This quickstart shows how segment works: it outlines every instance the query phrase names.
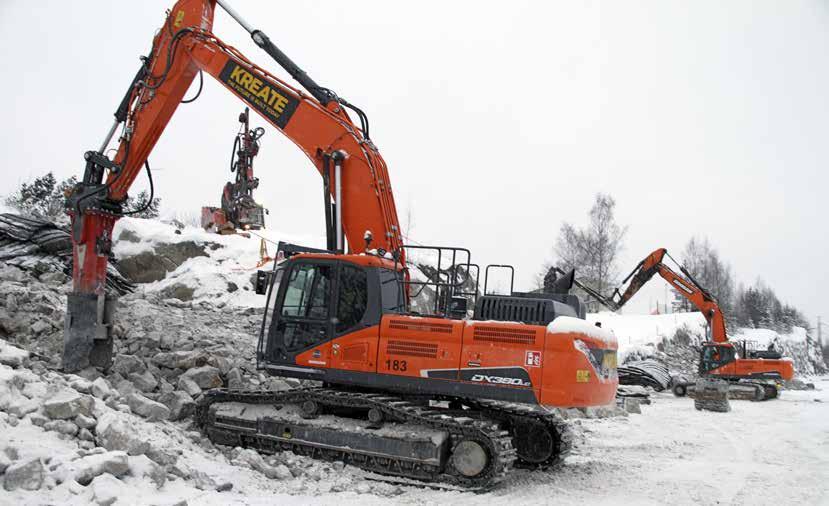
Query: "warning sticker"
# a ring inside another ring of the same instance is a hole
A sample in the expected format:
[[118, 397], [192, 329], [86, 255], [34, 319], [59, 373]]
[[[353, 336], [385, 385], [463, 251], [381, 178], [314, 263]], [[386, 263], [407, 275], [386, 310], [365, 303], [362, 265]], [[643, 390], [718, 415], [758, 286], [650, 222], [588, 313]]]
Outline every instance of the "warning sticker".
[[283, 130], [298, 106], [299, 102], [289, 91], [231, 59], [230, 59], [220, 73], [220, 80], [227, 85], [236, 93], [258, 111]]

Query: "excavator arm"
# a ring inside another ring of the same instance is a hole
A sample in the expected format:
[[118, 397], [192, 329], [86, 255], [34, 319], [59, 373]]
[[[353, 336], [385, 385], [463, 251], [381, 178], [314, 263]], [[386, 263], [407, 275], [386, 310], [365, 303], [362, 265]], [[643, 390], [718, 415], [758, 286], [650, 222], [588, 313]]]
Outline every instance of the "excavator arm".
[[624, 279], [623, 284], [629, 283], [623, 294], [617, 288], [608, 302], [611, 309], [617, 310], [624, 306], [654, 275], [658, 274], [663, 278], [678, 292], [691, 302], [704, 316], [709, 324], [711, 332], [711, 341], [718, 342], [728, 342], [727, 338], [724, 317], [714, 297], [702, 287], [686, 269], [676, 262], [684, 277], [674, 271], [663, 262], [664, 257], [672, 258], [664, 247], [654, 251], [638, 264], [630, 274]]
[[[222, 0], [179, 0], [169, 12], [138, 72], [115, 114], [115, 121], [99, 150], [87, 152], [84, 177], [67, 198], [67, 209], [72, 221], [73, 257], [73, 291], [69, 296], [63, 367], [67, 370], [78, 370], [90, 364], [106, 366], [111, 359], [111, 327], [114, 304], [105, 293], [106, 265], [111, 252], [113, 225], [123, 214], [121, 207], [131, 186], [144, 167], [150, 172], [148, 157], [178, 107], [196, 75], [201, 71], [213, 77], [292, 141], [308, 156], [325, 181], [328, 249], [345, 250], [344, 237], [351, 251], [361, 251], [373, 239], [372, 247], [398, 254], [399, 261], [404, 263], [401, 234], [386, 164], [369, 137], [367, 120], [362, 112], [329, 90], [318, 85], [271, 42], [262, 31], [254, 29]], [[222, 7], [250, 33], [255, 43], [269, 54], [303, 86], [307, 93], [291, 86], [250, 61], [237, 50], [221, 41], [211, 30], [217, 4]], [[120, 125], [122, 129], [116, 154], [111, 160], [104, 153]], [[359, 129], [350, 119], [345, 107], [357, 112], [361, 122]]]

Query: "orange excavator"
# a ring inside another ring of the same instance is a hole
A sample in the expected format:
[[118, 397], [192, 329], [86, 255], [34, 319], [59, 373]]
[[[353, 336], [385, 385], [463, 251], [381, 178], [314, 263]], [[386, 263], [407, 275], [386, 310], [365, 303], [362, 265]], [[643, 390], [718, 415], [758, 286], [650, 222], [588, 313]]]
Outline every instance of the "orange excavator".
[[[714, 377], [740, 383], [736, 390], [747, 391], [753, 400], [764, 400], [777, 397], [778, 393], [775, 384], [763, 383], [754, 380], [790, 380], [793, 376], [793, 364], [791, 360], [782, 357], [778, 351], [750, 350], [746, 341], [737, 346], [727, 338], [724, 316], [714, 297], [694, 279], [692, 275], [680, 264], [674, 260], [682, 276], [663, 263], [665, 257], [673, 259], [663, 247], [649, 254], [623, 281], [622, 285], [629, 283], [623, 294], [617, 287], [610, 299], [592, 292], [604, 305], [615, 311], [621, 309], [654, 275], [659, 274], [668, 284], [692, 303], [703, 315], [708, 322], [706, 339], [701, 348], [698, 369], [700, 376]], [[676, 383], [673, 391], [678, 395], [684, 395], [689, 387], [694, 388], [692, 383]]]
[[[151, 179], [147, 157], [197, 74], [206, 72], [298, 146], [322, 175], [327, 244], [324, 251], [281, 243], [273, 271], [259, 273], [258, 288], [267, 298], [256, 354], [258, 368], [271, 375], [312, 381], [287, 391], [212, 390], [199, 400], [196, 421], [214, 442], [272, 452], [287, 450], [316, 458], [341, 461], [384, 475], [484, 489], [502, 480], [514, 466], [546, 468], [561, 460], [571, 446], [567, 424], [552, 408], [599, 406], [615, 400], [617, 340], [611, 333], [587, 323], [579, 299], [563, 293], [540, 296], [522, 294], [474, 296], [474, 316], [468, 319], [469, 293], [463, 292], [457, 275], [474, 271], [468, 250], [455, 247], [408, 246], [403, 243], [387, 166], [369, 135], [369, 122], [363, 111], [309, 77], [259, 30], [253, 28], [223, 0], [179, 0], [169, 13], [115, 115], [116, 120], [99, 151], [87, 151], [85, 176], [67, 199], [73, 236], [73, 291], [69, 295], [63, 359], [64, 370], [110, 365], [115, 299], [105, 291], [106, 259], [111, 253], [111, 232], [129, 188], [144, 166]], [[216, 7], [222, 7], [305, 91], [287, 84], [220, 40], [211, 30]], [[418, 282], [410, 277], [405, 257], [413, 248], [437, 254], [438, 275], [434, 281]], [[433, 282], [436, 304], [430, 315], [411, 312], [409, 304], [413, 290]], [[125, 125], [113, 160], [103, 154], [120, 124]], [[360, 118], [359, 126], [353, 122], [346, 109]]]

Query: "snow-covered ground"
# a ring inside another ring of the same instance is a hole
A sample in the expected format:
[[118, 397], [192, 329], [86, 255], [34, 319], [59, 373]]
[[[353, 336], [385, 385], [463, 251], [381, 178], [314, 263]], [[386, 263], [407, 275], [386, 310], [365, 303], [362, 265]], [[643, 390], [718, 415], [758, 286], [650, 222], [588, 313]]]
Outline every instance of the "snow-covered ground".
[[[77, 440], [63, 435], [47, 422], [40, 409], [18, 418], [4, 411], [27, 412], [62, 391], [64, 400], [91, 386], [78, 378], [51, 372], [34, 373], [22, 365], [0, 369], [0, 462], [7, 466], [5, 480], [12, 468], [24, 462], [40, 462], [43, 484], [38, 490], [0, 490], [1, 504], [104, 504], [155, 505], [194, 504], [204, 505], [339, 504], [453, 504], [466, 505], [519, 504], [736, 504], [829, 504], [829, 378], [820, 378], [814, 391], [785, 391], [779, 399], [763, 403], [732, 401], [731, 413], [696, 412], [692, 400], [664, 393], [652, 395], [653, 404], [642, 406], [642, 414], [603, 419], [574, 419], [577, 449], [557, 469], [543, 472], [518, 470], [496, 488], [483, 494], [380, 483], [360, 470], [283, 455], [278, 459], [290, 467], [280, 479], [268, 478], [259, 468], [275, 469], [280, 463], [264, 466], [255, 451], [237, 451], [231, 459], [188, 431], [187, 422], [149, 422], [112, 408], [107, 395], [91, 389], [93, 405], [87, 408], [96, 432], [108, 449], [79, 450]], [[157, 461], [176, 456], [166, 474], [132, 447], [144, 443], [150, 444], [145, 453]], [[19, 363], [21, 352], [4, 345], [0, 352], [5, 363]], [[82, 475], [92, 482], [82, 486]]]
[[499, 490], [480, 496], [460, 494], [455, 497], [432, 493], [420, 494], [421, 500], [459, 504], [536, 504], [583, 505], [587, 504], [632, 505], [652, 504], [803, 505], [829, 504], [829, 378], [821, 378], [817, 384], [819, 391], [785, 391], [779, 400], [762, 403], [731, 401], [732, 411], [726, 414], [695, 411], [691, 399], [674, 397], [667, 393], [653, 395], [653, 405], [642, 407], [643, 415], [597, 420], [581, 420], [584, 436], [577, 454], [568, 458], [564, 466], [552, 473], [521, 473]]

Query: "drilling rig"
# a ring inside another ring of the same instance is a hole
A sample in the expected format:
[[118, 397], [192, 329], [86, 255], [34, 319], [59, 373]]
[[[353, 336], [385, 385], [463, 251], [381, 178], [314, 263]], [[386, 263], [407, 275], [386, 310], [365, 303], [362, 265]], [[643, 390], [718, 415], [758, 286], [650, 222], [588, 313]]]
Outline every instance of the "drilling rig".
[[251, 130], [249, 124], [249, 108], [247, 107], [239, 116], [240, 130], [234, 139], [230, 167], [231, 173], [235, 173], [235, 182], [227, 182], [223, 189], [220, 208], [212, 207], [202, 207], [201, 224], [204, 229], [222, 234], [234, 234], [237, 229], [246, 230], [258, 230], [264, 228], [264, 217], [266, 210], [253, 199], [253, 192], [259, 185], [259, 179], [254, 177], [253, 162], [260, 149], [259, 139], [264, 135], [264, 128], [260, 127]]

